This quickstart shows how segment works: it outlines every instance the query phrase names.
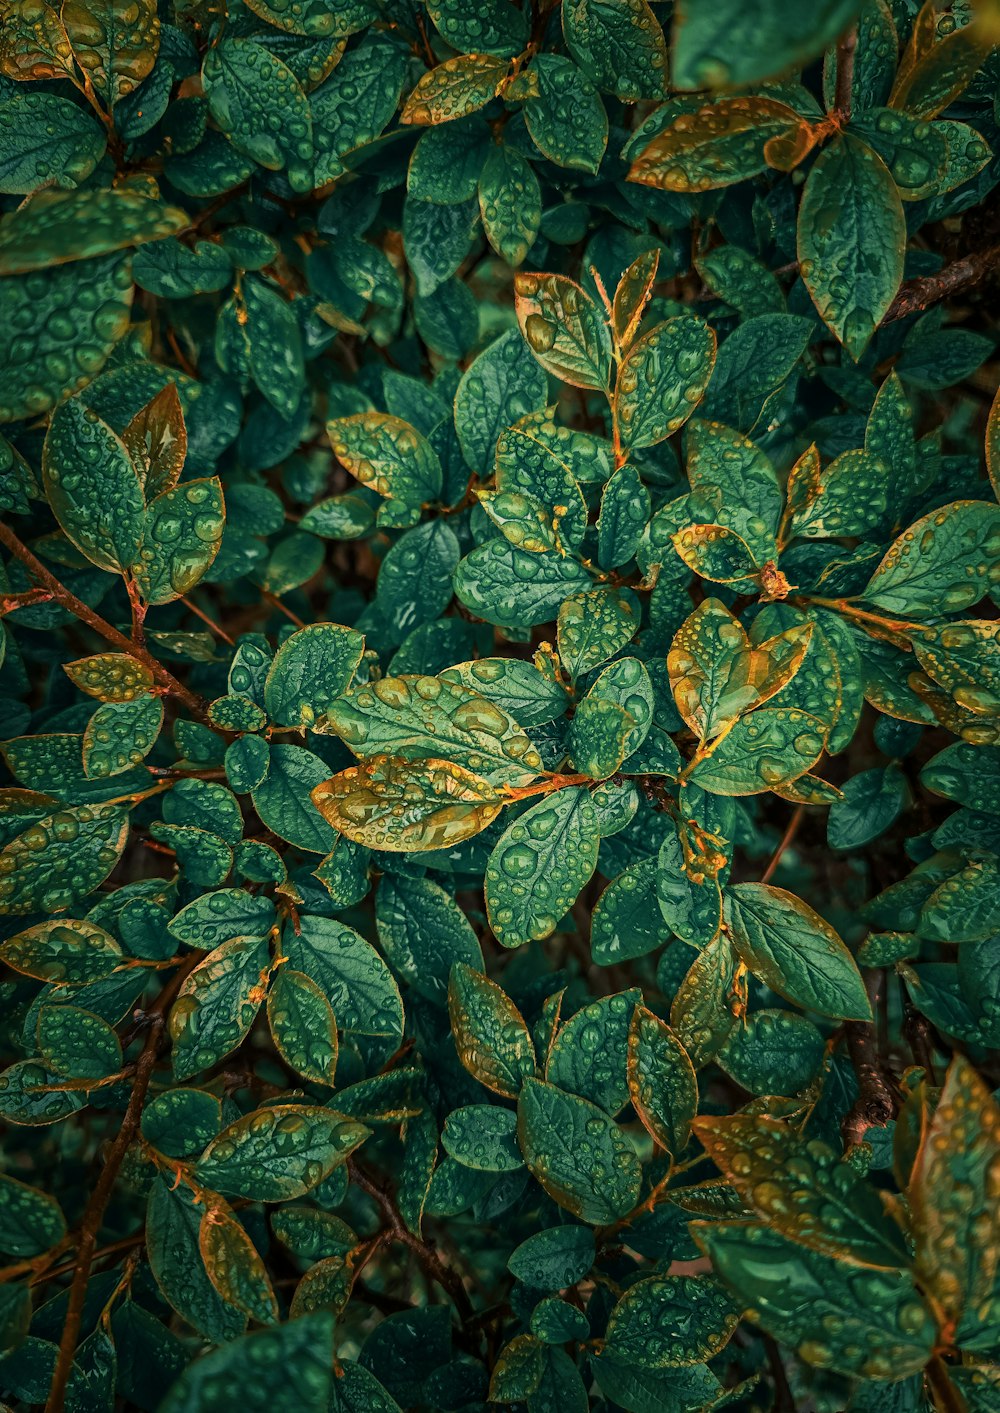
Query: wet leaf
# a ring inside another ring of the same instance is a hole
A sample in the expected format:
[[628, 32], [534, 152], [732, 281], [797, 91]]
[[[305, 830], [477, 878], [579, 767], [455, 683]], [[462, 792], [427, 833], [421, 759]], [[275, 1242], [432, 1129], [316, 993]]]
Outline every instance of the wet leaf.
[[366, 1139], [370, 1132], [365, 1126], [327, 1109], [305, 1105], [266, 1105], [229, 1125], [208, 1145], [195, 1170], [200, 1181], [223, 1193], [264, 1202], [294, 1199], [316, 1187]]
[[578, 1096], [566, 1094], [555, 1086], [531, 1078], [524, 1083], [518, 1103], [518, 1138], [527, 1166], [551, 1198], [581, 1220], [591, 1225], [607, 1224], [625, 1215], [639, 1198], [640, 1168], [632, 1144], [622, 1130], [597, 1106]]
[[312, 789], [311, 799], [326, 821], [346, 837], [368, 847], [391, 851], [431, 850], [449, 847], [484, 830], [500, 812], [505, 801], [486, 780], [449, 761], [431, 758], [412, 763], [398, 757], [377, 754]]
[[767, 884], [743, 883], [730, 887], [725, 894], [726, 919], [735, 947], [750, 970], [778, 994], [820, 1014], [849, 1019], [870, 1019], [870, 1007], [862, 980], [852, 956], [834, 929], [795, 895]]
[[530, 1034], [520, 1013], [501, 988], [482, 973], [460, 962], [452, 967], [448, 990], [449, 1015], [457, 1053], [465, 1068], [484, 1085], [505, 1097], [516, 1098], [525, 1079], [533, 1076], [535, 1069], [535, 1053]]
[[595, 870], [600, 836], [595, 812], [586, 788], [570, 787], [540, 800], [506, 828], [494, 847], [486, 868], [485, 897], [490, 922], [497, 939], [505, 946], [512, 947], [551, 935]]
[[798, 218], [798, 255], [802, 277], [823, 320], [856, 360], [860, 358], [893, 300], [902, 279], [905, 222], [897, 188], [880, 156], [857, 138], [845, 133], [821, 153], [808, 177]]

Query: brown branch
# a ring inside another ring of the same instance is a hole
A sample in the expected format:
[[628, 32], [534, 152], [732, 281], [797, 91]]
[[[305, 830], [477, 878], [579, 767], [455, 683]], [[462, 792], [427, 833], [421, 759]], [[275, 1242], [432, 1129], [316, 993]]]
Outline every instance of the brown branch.
[[842, 123], [850, 119], [852, 104], [852, 93], [855, 57], [857, 44], [857, 27], [853, 25], [838, 43], [836, 54], [836, 74], [834, 111]]
[[883, 320], [883, 324], [895, 321], [921, 311], [933, 304], [971, 288], [989, 278], [1000, 266], [1000, 244], [951, 262], [935, 273], [910, 280], [903, 284]]
[[[892, 1093], [882, 1074], [879, 1062], [877, 1034], [873, 1021], [854, 1020], [845, 1022], [844, 1033], [850, 1058], [859, 1084], [859, 1096], [841, 1125], [845, 1148], [850, 1148], [863, 1141], [864, 1132], [870, 1127], [883, 1127], [894, 1117], [895, 1105]], [[880, 978], [877, 972], [865, 983], [873, 1013], [878, 999]]]
[[141, 663], [151, 674], [162, 689], [182, 702], [190, 712], [203, 722], [207, 721], [206, 706], [203, 700], [182, 684], [141, 645], [116, 629], [85, 603], [69, 591], [37, 558], [7, 525], [0, 523], [0, 540], [54, 600], [123, 653]]
[[759, 881], [764, 884], [768, 883], [773, 876], [786, 850], [795, 839], [804, 817], [804, 807], [801, 803], [795, 808], [785, 832]]
[[186, 976], [204, 955], [199, 951], [188, 957], [146, 1014], [150, 1027], [142, 1053], [137, 1063], [134, 1084], [120, 1129], [108, 1153], [105, 1163], [86, 1208], [80, 1230], [80, 1238], [57, 1360], [44, 1413], [63, 1413], [67, 1389], [79, 1338], [91, 1268], [97, 1249], [97, 1237], [123, 1161], [139, 1126], [145, 1097], [157, 1059], [165, 1014]]
[[374, 1180], [354, 1158], [348, 1160], [350, 1179], [376, 1202], [387, 1222], [393, 1238], [410, 1249], [423, 1266], [426, 1272], [452, 1299], [464, 1325], [474, 1318], [474, 1309], [459, 1275], [445, 1265], [436, 1249], [428, 1243], [415, 1236], [406, 1226], [391, 1194]]

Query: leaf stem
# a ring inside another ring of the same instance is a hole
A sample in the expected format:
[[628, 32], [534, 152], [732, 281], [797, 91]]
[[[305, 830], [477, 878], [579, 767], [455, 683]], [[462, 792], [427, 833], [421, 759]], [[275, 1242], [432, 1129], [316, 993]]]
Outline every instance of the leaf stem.
[[47, 569], [7, 525], [0, 523], [0, 540], [54, 600], [123, 653], [141, 663], [165, 691], [182, 702], [193, 715], [203, 722], [207, 722], [207, 711], [205, 702], [181, 683], [149, 653], [143, 645], [131, 639], [110, 624], [85, 603], [74, 595]]

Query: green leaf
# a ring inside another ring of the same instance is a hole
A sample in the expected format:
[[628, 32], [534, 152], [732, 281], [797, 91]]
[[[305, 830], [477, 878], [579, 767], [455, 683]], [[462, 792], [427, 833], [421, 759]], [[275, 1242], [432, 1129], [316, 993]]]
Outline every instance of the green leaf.
[[848, 133], [840, 136], [820, 154], [810, 172], [799, 209], [797, 247], [801, 274], [820, 316], [856, 362], [860, 358], [896, 295], [902, 278], [906, 227], [898, 190], [882, 160], [867, 145]]
[[202, 79], [212, 115], [238, 152], [270, 171], [285, 171], [293, 191], [306, 193], [313, 187], [313, 129], [309, 102], [292, 70], [265, 46], [255, 40], [224, 37], [206, 53]]
[[330, 623], [321, 623], [299, 630], [283, 642], [269, 669], [265, 685], [265, 706], [273, 723], [280, 725], [312, 727], [316, 721], [348, 687], [361, 660], [364, 644], [363, 636], [354, 630]]
[[657, 325], [631, 347], [620, 369], [616, 385], [613, 411], [623, 445], [632, 448], [652, 446], [670, 436], [686, 422], [707, 389], [715, 363], [716, 337], [708, 325], [694, 315], [682, 314]]
[[712, 1261], [714, 1270], [740, 1303], [752, 1309], [755, 1323], [793, 1349], [806, 1364], [851, 1376], [882, 1380], [899, 1379], [922, 1369], [929, 1357], [935, 1334], [933, 1321], [907, 1271], [865, 1271], [786, 1241], [762, 1225], [750, 1222], [697, 1222], [692, 1228], [697, 1240]]
[[[8, 370], [0, 397], [0, 424], [37, 416], [51, 409], [61, 398], [78, 392], [99, 372], [128, 327], [133, 288], [127, 256], [113, 254], [81, 264], [53, 266], [35, 280], [0, 279], [0, 360]], [[82, 368], [78, 360], [78, 350], [86, 347]]]
[[50, 93], [18, 92], [4, 101], [5, 129], [0, 144], [0, 191], [10, 194], [27, 195], [43, 187], [55, 185], [61, 188], [73, 188], [86, 180], [102, 158], [106, 148], [105, 133], [96, 121], [68, 99]]
[[886, 165], [903, 200], [917, 200], [935, 194], [948, 164], [948, 140], [943, 126], [888, 108], [876, 108], [852, 118], [851, 127], [878, 155]]
[[389, 755], [376, 755], [313, 787], [310, 798], [326, 822], [346, 837], [367, 847], [393, 852], [447, 849], [485, 829], [499, 813], [506, 801], [487, 780], [449, 761], [429, 758], [414, 763]]
[[545, 375], [518, 331], [512, 329], [490, 344], [472, 363], [462, 376], [455, 395], [455, 425], [463, 454], [470, 468], [484, 479], [492, 474], [498, 439], [501, 433], [527, 414], [540, 411], [545, 404], [546, 388]]
[[319, 1311], [235, 1340], [201, 1357], [186, 1368], [160, 1405], [164, 1413], [217, 1413], [236, 1399], [247, 1413], [264, 1413], [283, 1397], [294, 1401], [295, 1407], [305, 1413], [326, 1413], [334, 1380], [332, 1351], [333, 1316]]
[[711, 752], [696, 764], [690, 775], [692, 782], [713, 793], [736, 796], [758, 794], [793, 781], [811, 769], [823, 753], [825, 743], [822, 724], [818, 719], [794, 707], [775, 706], [763, 708], [739, 719], [728, 733], [719, 737]]
[[370, 1129], [327, 1108], [295, 1104], [264, 1105], [226, 1127], [208, 1146], [194, 1169], [200, 1182], [225, 1194], [262, 1202], [283, 1201], [299, 1197], [317, 1186], [369, 1136]]
[[764, 883], [742, 883], [725, 890], [726, 920], [735, 947], [749, 969], [779, 995], [813, 1011], [840, 1019], [870, 1019], [871, 1010], [861, 977], [852, 956], [834, 929], [795, 895]]
[[632, 1284], [613, 1309], [606, 1331], [607, 1348], [613, 1355], [645, 1368], [677, 1368], [703, 1363], [725, 1347], [738, 1321], [738, 1315], [723, 1287], [711, 1277], [655, 1275]]
[[39, 1055], [53, 1073], [71, 1079], [101, 1079], [120, 1071], [122, 1064], [122, 1048], [114, 1029], [98, 1016], [82, 1008], [71, 1005], [43, 1005], [39, 1012], [37, 1035]]
[[35, 912], [57, 912], [72, 908], [78, 901], [99, 886], [111, 872], [123, 852], [129, 833], [128, 812], [119, 806], [107, 804], [66, 808], [37, 820], [0, 850], [0, 913], [14, 916]]
[[337, 733], [358, 756], [389, 755], [414, 762], [443, 757], [497, 786], [525, 786], [535, 779], [543, 766], [540, 757], [517, 723], [497, 705], [459, 684], [417, 675], [385, 678], [368, 686], [356, 688], [333, 703], [322, 723], [324, 727]]
[[77, 397], [64, 402], [52, 416], [43, 451], [43, 482], [46, 495], [63, 531], [94, 565], [113, 572], [123, 572], [132, 564], [142, 543], [145, 505], [139, 476], [124, 446], [113, 430]]
[[803, 1016], [791, 1011], [765, 1009], [754, 1011], [732, 1032], [716, 1062], [748, 1092], [755, 1095], [797, 1094], [806, 1089], [815, 1078], [825, 1058], [824, 1038], [817, 1026]]
[[959, 612], [977, 603], [1000, 579], [1000, 506], [973, 500], [959, 500], [933, 511], [910, 526], [890, 547], [864, 590], [865, 602], [902, 616], [920, 615], [935, 616], [942, 612]]
[[200, 1256], [199, 1234], [205, 1207], [185, 1185], [171, 1186], [163, 1176], [156, 1176], [150, 1189], [147, 1210], [147, 1249], [151, 1271], [161, 1294], [170, 1306], [201, 1335], [214, 1342], [232, 1341], [245, 1330], [246, 1316], [241, 1310], [225, 1303], [210, 1280]]
[[332, 1006], [321, 988], [309, 975], [284, 967], [278, 971], [267, 996], [267, 1011], [269, 1027], [277, 1050], [293, 1070], [316, 1083], [333, 1087], [338, 1055], [337, 1025]]
[[514, 147], [501, 143], [492, 146], [483, 166], [478, 185], [478, 196], [484, 231], [492, 248], [509, 266], [516, 267], [522, 263], [538, 234], [542, 211], [541, 189], [533, 169], [524, 156]]
[[398, 1039], [403, 1033], [403, 1008], [397, 985], [390, 971], [373, 946], [349, 926], [333, 919], [313, 916], [301, 916], [298, 929], [286, 926], [282, 940], [282, 948], [290, 966], [316, 983], [332, 1008], [339, 1027], [345, 1032]]
[[451, 1028], [458, 1057], [469, 1072], [488, 1088], [508, 1098], [516, 1098], [525, 1080], [535, 1073], [535, 1053], [532, 1039], [521, 1014], [499, 986], [479, 971], [458, 961], [451, 970], [448, 991], [448, 1000]]
[[746, 1204], [783, 1237], [829, 1256], [861, 1266], [893, 1269], [908, 1266], [909, 1256], [905, 1234], [890, 1217], [882, 1195], [834, 1151], [818, 1140], [804, 1140], [788, 1123], [762, 1115], [735, 1115], [697, 1118], [694, 1129], [701, 1143]]
[[304, 389], [305, 380], [302, 345], [299, 324], [294, 308], [269, 283], [248, 275], [242, 286], [241, 296], [234, 297], [232, 312], [237, 328], [233, 333], [233, 340], [238, 353], [234, 359], [232, 350], [227, 346], [227, 335], [230, 331], [224, 314], [220, 317], [216, 342], [217, 358], [226, 371], [235, 373], [234, 361], [247, 366], [257, 386], [282, 419], [294, 418]]
[[122, 773], [140, 764], [153, 748], [160, 733], [164, 716], [162, 697], [146, 694], [125, 702], [109, 702], [98, 707], [88, 723], [82, 742], [82, 755], [84, 772], [88, 779], [102, 779]]
[[827, 836], [832, 849], [858, 849], [883, 834], [894, 824], [909, 802], [910, 796], [905, 776], [897, 766], [877, 767], [854, 776], [844, 782], [841, 788], [843, 797], [832, 804], [828, 818]]
[[203, 1071], [237, 1047], [246, 1036], [264, 998], [269, 957], [266, 942], [252, 937], [236, 937], [213, 950], [185, 979], [169, 1017], [169, 1031], [173, 1046], [172, 1061], [175, 1078], [184, 1079]]
[[442, 1144], [448, 1154], [464, 1166], [478, 1170], [498, 1173], [515, 1171], [524, 1165], [517, 1143], [517, 1117], [513, 1111], [491, 1104], [471, 1104], [452, 1110], [445, 1122], [441, 1137]]
[[277, 744], [270, 747], [270, 755], [266, 775], [252, 791], [253, 804], [263, 823], [281, 838], [308, 852], [325, 855], [333, 846], [336, 837], [311, 795], [328, 777], [328, 768], [320, 758], [311, 752], [297, 746]]
[[879, 526], [887, 511], [894, 476], [885, 461], [866, 450], [847, 451], [838, 456], [825, 470], [821, 469], [818, 451], [813, 447], [798, 460], [790, 474], [788, 490], [789, 505], [792, 510], [790, 525], [792, 534], [811, 539], [863, 535]]
[[588, 1225], [606, 1225], [626, 1215], [635, 1205], [639, 1197], [641, 1172], [636, 1154], [626, 1134], [602, 1110], [585, 1099], [563, 1092], [554, 1085], [528, 1078], [518, 1099], [518, 1139], [527, 1167], [552, 1199]]
[[49, 1194], [5, 1174], [0, 1176], [0, 1251], [9, 1256], [23, 1258], [39, 1255], [57, 1244], [66, 1233], [66, 1224], [58, 1202]]
[[698, 1111], [698, 1089], [694, 1069], [683, 1045], [667, 1024], [642, 1005], [636, 1005], [629, 1028], [627, 1070], [629, 1096], [640, 1120], [658, 1144], [675, 1158], [685, 1149], [691, 1122]]
[[750, 12], [737, 0], [683, 0], [674, 18], [672, 81], [680, 89], [735, 88], [754, 84], [800, 66], [823, 52], [851, 23], [859, 8], [859, 0], [820, 0], [808, 12], [792, 11], [779, 0], [767, 0]]
[[524, 1284], [537, 1290], [560, 1290], [572, 1285], [585, 1276], [592, 1266], [595, 1255], [594, 1235], [586, 1228], [568, 1224], [538, 1231], [521, 1243], [508, 1258], [507, 1265], [512, 1274]]
[[628, 592], [609, 588], [596, 588], [587, 592], [564, 597], [558, 612], [558, 644], [560, 656], [571, 676], [577, 678], [611, 658], [631, 641], [638, 627], [636, 599]]
[[[330, 76], [307, 96], [312, 113], [315, 160], [313, 184], [320, 188], [343, 174], [353, 155], [380, 135], [397, 110], [406, 75], [407, 51], [386, 34], [370, 30], [342, 56]], [[337, 23], [343, 11], [332, 12], [326, 5], [309, 4], [309, 21], [316, 25]], [[287, 58], [294, 63], [294, 50], [289, 50]]]
[[190, 1158], [198, 1155], [222, 1127], [221, 1100], [201, 1089], [178, 1087], [161, 1093], [144, 1109], [141, 1122], [142, 1135], [146, 1142], [169, 1158]]
[[501, 627], [528, 626], [551, 621], [569, 595], [577, 593], [592, 582], [588, 571], [575, 559], [555, 553], [533, 553], [516, 548], [504, 538], [491, 540], [475, 549], [461, 561], [455, 573], [455, 594], [475, 615]]
[[628, 753], [630, 740], [636, 733], [635, 719], [619, 703], [589, 695], [578, 706], [571, 721], [567, 738], [567, 745], [577, 771], [596, 780], [606, 780], [618, 771]]
[[103, 929], [87, 921], [56, 919], [37, 924], [9, 938], [0, 945], [0, 960], [16, 971], [47, 982], [81, 985], [107, 977], [125, 961], [119, 943]]
[[628, 562], [634, 556], [642, 533], [649, 519], [651, 506], [649, 494], [637, 469], [629, 463], [619, 468], [607, 483], [602, 496], [598, 525], [598, 563], [602, 569], [614, 569]]
[[376, 897], [376, 922], [379, 940], [394, 969], [422, 996], [439, 1003], [446, 1001], [452, 968], [457, 962], [477, 970], [482, 968], [483, 960], [479, 941], [464, 912], [444, 889], [431, 880], [401, 875], [395, 878], [387, 876], [381, 880]]
[[327, 425], [327, 432], [335, 455], [362, 484], [393, 500], [415, 507], [437, 498], [441, 490], [441, 467], [436, 452], [423, 435], [403, 419], [380, 413], [361, 413], [331, 421]]
[[667, 79], [667, 49], [661, 26], [646, 0], [570, 0], [562, 9], [563, 32], [570, 54], [599, 89], [627, 102], [660, 98], [665, 94]]
[[185, 595], [201, 580], [213, 562], [220, 548], [225, 520], [225, 509], [221, 484], [217, 477], [188, 481], [156, 496], [146, 508], [141, 544], [131, 569], [142, 597], [149, 606], [166, 603]]
[[591, 921], [591, 950], [594, 961], [601, 966], [608, 966], [646, 955], [659, 947], [670, 938], [670, 930], [659, 914], [656, 895], [656, 868], [653, 860], [643, 860], [631, 865], [608, 884], [595, 905]]
[[231, 939], [265, 939], [276, 921], [274, 905], [268, 898], [253, 895], [243, 889], [224, 888], [203, 894], [184, 906], [168, 924], [169, 930], [175, 937], [191, 946], [210, 950]]
[[586, 788], [573, 787], [560, 790], [532, 806], [503, 832], [487, 863], [485, 890], [487, 911], [496, 939], [508, 948], [551, 935], [595, 870], [600, 837], [596, 813]]
[[541, 153], [558, 166], [596, 173], [604, 155], [608, 138], [608, 119], [599, 95], [584, 73], [568, 58], [556, 54], [540, 53], [532, 60], [531, 71], [537, 82], [538, 92], [527, 99], [523, 110], [526, 125], [532, 140]]
[[611, 339], [606, 319], [593, 300], [580, 285], [561, 275], [525, 273], [515, 277], [515, 305], [520, 329], [525, 341], [543, 368], [564, 382], [580, 387], [605, 389], [609, 386], [611, 363]]
[[[101, 256], [174, 234], [189, 223], [182, 209], [167, 206], [134, 188], [122, 186], [111, 188], [96, 187], [66, 192], [47, 190], [38, 193], [0, 221], [0, 276], [48, 270], [51, 266]], [[85, 308], [94, 302], [88, 299]]]
[[617, 1114], [628, 1102], [629, 1086], [626, 1074], [626, 1057], [632, 1016], [642, 996], [638, 987], [590, 1002], [580, 1008], [558, 1031], [550, 1047], [546, 1071], [547, 1080], [568, 1092], [590, 1100], [612, 1115]]

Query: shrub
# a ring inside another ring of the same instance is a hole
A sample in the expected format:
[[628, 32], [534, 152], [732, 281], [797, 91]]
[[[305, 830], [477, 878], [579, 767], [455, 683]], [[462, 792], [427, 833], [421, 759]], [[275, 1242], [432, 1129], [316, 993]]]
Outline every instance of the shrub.
[[679, 0], [678, 8], [637, 0], [250, 0], [224, 8], [204, 0], [6, 0], [0, 76], [0, 557], [2, 1116], [10, 1125], [0, 1189], [0, 1399], [53, 1413], [528, 1409], [687, 1413], [714, 1408], [986, 1411], [999, 1407], [1000, 948], [1000, 404], [995, 402], [996, 135], [996, 6], [941, 13], [908, 0]]

